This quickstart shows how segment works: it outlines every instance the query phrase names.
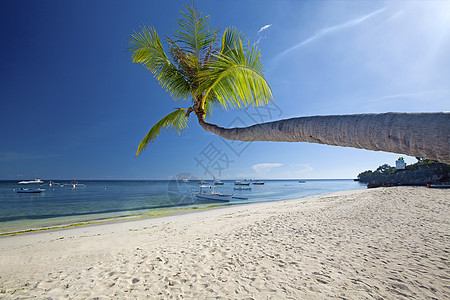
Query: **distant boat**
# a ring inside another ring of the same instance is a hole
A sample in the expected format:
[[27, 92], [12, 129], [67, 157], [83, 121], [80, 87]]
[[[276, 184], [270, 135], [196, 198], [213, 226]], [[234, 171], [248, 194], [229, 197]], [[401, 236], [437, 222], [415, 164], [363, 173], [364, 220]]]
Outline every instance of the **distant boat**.
[[216, 180], [215, 182], [214, 180], [214, 185], [225, 185], [223, 184], [225, 183], [220, 180]]
[[182, 179], [181, 182], [184, 183], [189, 183], [189, 180], [185, 178], [186, 179]]
[[245, 187], [243, 186], [241, 187], [234, 187], [234, 190], [250, 190], [253, 188], [249, 187]]
[[17, 183], [19, 184], [43, 184], [44, 182], [40, 179], [34, 179], [36, 180], [26, 181], [21, 181]]
[[306, 183], [306, 181], [300, 180], [299, 179], [299, 183]]
[[266, 183], [262, 181], [257, 181], [255, 182], [251, 183], [254, 185], [263, 185]]
[[224, 202], [229, 202], [234, 194], [227, 194], [219, 193], [214, 191], [214, 186], [205, 185], [201, 185], [203, 186], [200, 186], [200, 191], [196, 195], [196, 197], [203, 201]]
[[40, 193], [44, 191], [45, 191], [45, 189], [37, 188], [22, 188], [17, 190], [17, 193]]
[[71, 186], [73, 190], [74, 189], [75, 189], [79, 187], [82, 188], [86, 188], [86, 185], [84, 184], [80, 184], [75, 180], [73, 180], [72, 183], [71, 183], [67, 186]]
[[250, 183], [249, 181], [235, 181], [234, 184], [237, 185], [243, 185], [247, 186], [251, 184]]
[[450, 188], [450, 184], [430, 184], [432, 185], [427, 185], [427, 187], [432, 188], [444, 189], [448, 189]]

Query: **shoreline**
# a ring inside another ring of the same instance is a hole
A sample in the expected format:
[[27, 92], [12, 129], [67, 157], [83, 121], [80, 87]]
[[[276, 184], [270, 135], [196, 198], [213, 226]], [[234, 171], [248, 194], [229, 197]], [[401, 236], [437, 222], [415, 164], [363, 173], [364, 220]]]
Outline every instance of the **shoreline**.
[[449, 191], [416, 187], [394, 187], [388, 188], [339, 192], [293, 200], [240, 205], [189, 213], [18, 235], [0, 238], [0, 297], [13, 298], [29, 297], [46, 298], [122, 298], [126, 297], [141, 298], [211, 298], [337, 298], [445, 298], [450, 296], [448, 280], [448, 257], [450, 224]]
[[[142, 219], [152, 218], [193, 213], [199, 211], [224, 208], [232, 206], [243, 206], [262, 203], [269, 203], [283, 201], [291, 201], [301, 199], [320, 197], [324, 195], [333, 194], [347, 191], [326, 193], [313, 196], [306, 196], [301, 198], [297, 198], [280, 200], [276, 200], [264, 202], [238, 203], [234, 204], [228, 203], [225, 204], [213, 203], [206, 205], [196, 205], [178, 206], [147, 210], [147, 212], [134, 215], [114, 217], [108, 217], [83, 221], [69, 222], [62, 222], [60, 224], [38, 227], [32, 227], [9, 231], [0, 231], [0, 239], [7, 236], [12, 236], [26, 234], [32, 234], [36, 232], [59, 230], [62, 230], [70, 228], [97, 225], [120, 222], [124, 222]], [[351, 191], [365, 190], [365, 188], [352, 190]], [[334, 178], [329, 180], [335, 180]], [[344, 178], [339, 180], [345, 180]]]
[[205, 207], [177, 208], [169, 208], [162, 210], [157, 210], [136, 215], [132, 215], [128, 216], [112, 218], [96, 219], [86, 221], [82, 221], [73, 223], [64, 223], [57, 225], [39, 227], [33, 228], [23, 229], [15, 231], [5, 232], [0, 232], [0, 238], [8, 236], [13, 236], [25, 234], [31, 234], [36, 232], [64, 230], [70, 228], [89, 226], [93, 226], [97, 225], [121, 222], [125, 222], [130, 221], [143, 219], [164, 217], [165, 216], [180, 215], [198, 211], [221, 208], [217, 206], [207, 206]]

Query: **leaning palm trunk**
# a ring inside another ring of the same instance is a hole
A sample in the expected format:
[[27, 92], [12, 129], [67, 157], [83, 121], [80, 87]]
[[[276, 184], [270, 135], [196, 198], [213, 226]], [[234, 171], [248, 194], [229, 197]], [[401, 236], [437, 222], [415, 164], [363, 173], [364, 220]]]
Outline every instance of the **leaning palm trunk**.
[[441, 112], [439, 113], [393, 113], [371, 114], [343, 115], [300, 117], [264, 123], [242, 128], [224, 128], [206, 122], [201, 114], [198, 119], [200, 124], [204, 129], [229, 140], [252, 141], [301, 142], [306, 142], [390, 152], [431, 159], [450, 164], [450, 112]]
[[263, 66], [260, 53], [256, 45], [244, 47], [243, 35], [233, 27], [226, 28], [220, 41], [217, 30], [209, 27], [209, 16], [204, 17], [193, 7], [186, 7], [186, 12], [182, 12], [183, 18], [179, 20], [176, 32], [173, 39], [166, 37], [170, 51], [167, 55], [154, 28], [143, 28], [142, 32], [131, 35], [130, 48], [133, 62], [140, 63], [152, 72], [160, 84], [176, 100], [192, 100], [192, 106], [177, 109], [156, 123], [151, 129], [138, 147], [137, 155], [158, 136], [162, 129], [171, 127], [178, 133], [187, 126], [187, 119], [193, 111], [197, 116], [200, 124], [204, 129], [230, 140], [255, 141], [309, 142], [398, 153], [427, 158], [450, 163], [449, 150], [450, 113], [397, 113], [304, 117], [259, 124], [244, 128], [224, 128], [205, 122], [205, 112], [211, 114], [213, 107], [231, 107], [256, 106], [266, 104], [273, 100], [272, 91], [263, 76]]

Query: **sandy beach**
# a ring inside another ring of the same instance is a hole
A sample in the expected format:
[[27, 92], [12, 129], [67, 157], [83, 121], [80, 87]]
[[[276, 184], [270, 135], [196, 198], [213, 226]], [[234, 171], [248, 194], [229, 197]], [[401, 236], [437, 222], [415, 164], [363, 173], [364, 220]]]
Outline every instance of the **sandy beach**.
[[246, 205], [180, 215], [10, 236], [0, 238], [0, 299], [28, 298], [119, 299], [125, 298], [146, 299], [333, 299], [450, 299], [450, 191], [420, 187], [395, 187], [335, 193], [324, 196], [287, 201]]

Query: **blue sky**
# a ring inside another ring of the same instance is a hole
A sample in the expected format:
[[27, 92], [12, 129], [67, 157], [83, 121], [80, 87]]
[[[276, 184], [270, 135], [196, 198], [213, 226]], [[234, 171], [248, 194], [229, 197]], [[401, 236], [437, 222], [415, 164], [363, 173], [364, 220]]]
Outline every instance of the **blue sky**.
[[[180, 136], [171, 132], [165, 133], [139, 157], [133, 156], [140, 141], [155, 122], [178, 106], [141, 65], [131, 63], [129, 54], [125, 51], [129, 34], [143, 25], [154, 26], [160, 36], [172, 35], [180, 10], [190, 1], [0, 1], [0, 37], [2, 41], [0, 60], [0, 179], [13, 180], [39, 177], [45, 179], [165, 179], [182, 173], [207, 178], [214, 176], [222, 178], [354, 178], [360, 172], [387, 163], [392, 165], [399, 155], [395, 154], [305, 143], [275, 143], [269, 142], [231, 143], [202, 130], [194, 118], [189, 121], [189, 129]], [[215, 111], [211, 121], [223, 126], [244, 125], [298, 116], [388, 112], [448, 111], [450, 106], [450, 2], [446, 1], [212, 1], [195, 1], [199, 10], [210, 15], [213, 27], [235, 26], [245, 33], [250, 42], [259, 44], [266, 71], [265, 75], [274, 93], [274, 104], [264, 108], [241, 111]], [[416, 159], [407, 157], [408, 164]]]

